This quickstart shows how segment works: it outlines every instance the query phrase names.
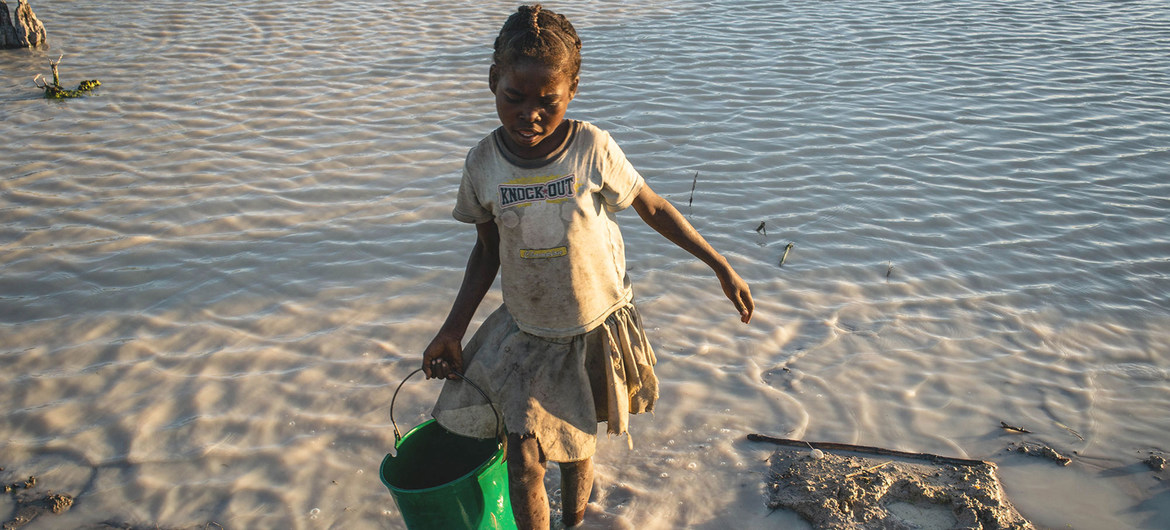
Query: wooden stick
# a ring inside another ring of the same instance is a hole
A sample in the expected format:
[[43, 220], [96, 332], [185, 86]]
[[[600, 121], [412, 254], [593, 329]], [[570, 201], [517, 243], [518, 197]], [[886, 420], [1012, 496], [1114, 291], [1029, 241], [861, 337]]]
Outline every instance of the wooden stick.
[[783, 254], [780, 260], [779, 265], [781, 267], [783, 266], [790, 251], [793, 247], [795, 243], [789, 242], [786, 246]]
[[63, 52], [59, 57], [57, 61], [55, 62], [50, 59], [49, 62], [52, 71], [54, 82], [53, 80], [53, 84], [59, 87], [60, 85], [59, 77], [58, 72], [58, 67], [63, 57]]
[[1005, 422], [1001, 421], [1001, 428], [1013, 432], [1031, 434], [1031, 431], [1023, 428], [1010, 425]]
[[924, 453], [916, 453], [893, 450], [869, 446], [865, 446], [828, 442], [812, 442], [780, 438], [759, 434], [748, 434], [746, 438], [750, 441], [773, 443], [779, 445], [802, 447], [806, 446], [824, 450], [835, 450], [877, 454], [877, 455], [902, 457], [968, 466], [982, 466], [989, 465], [994, 466], [994, 464], [986, 461], [943, 456]]
[[894, 461], [888, 461], [871, 467], [862, 469], [862, 470], [846, 475], [845, 478], [852, 478], [856, 476], [871, 472], [881, 468], [893, 462]]

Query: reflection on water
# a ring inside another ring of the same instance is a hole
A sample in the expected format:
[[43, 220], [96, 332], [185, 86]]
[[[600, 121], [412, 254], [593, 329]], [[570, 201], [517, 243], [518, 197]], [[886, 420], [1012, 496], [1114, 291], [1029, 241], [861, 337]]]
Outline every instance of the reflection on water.
[[[663, 401], [655, 416], [634, 418], [634, 452], [620, 439], [601, 444], [593, 525], [647, 528], [769, 526], [793, 521], [766, 514], [759, 488], [769, 449], [743, 440], [750, 432], [988, 459], [998, 462], [1008, 495], [1039, 526], [1160, 528], [1170, 524], [1164, 483], [1136, 463], [1165, 446], [1170, 400], [1168, 221], [1170, 206], [1167, 41], [1170, 37], [1170, 7], [1154, 2], [887, 3], [697, 2], [677, 0], [630, 7], [598, 2], [549, 7], [568, 13], [585, 41], [581, 91], [569, 114], [610, 129], [635, 164], [750, 281], [760, 309], [750, 326], [741, 326], [706, 268], [623, 212], [629, 267], [660, 358]], [[79, 499], [51, 525], [75, 526], [105, 521], [182, 526], [213, 521], [232, 527], [401, 527], [397, 512], [375, 471], [391, 442], [387, 401], [441, 321], [458, 287], [475, 231], [449, 218], [462, 155], [497, 123], [485, 81], [492, 39], [513, 3], [430, 4], [231, 2], [216, 6], [164, 2], [37, 3], [53, 49], [0, 52], [3, 160], [0, 182], [0, 358], [4, 361], [1, 466]], [[62, 52], [62, 84], [101, 78], [99, 96], [59, 103], [43, 101], [30, 80]], [[1058, 469], [1002, 451], [1021, 436], [1002, 432], [999, 421], [1028, 427], [1033, 438], [1075, 455], [1072, 466]], [[399, 423], [420, 423], [438, 386], [417, 381], [404, 388]], [[501, 302], [493, 291], [479, 317]]]

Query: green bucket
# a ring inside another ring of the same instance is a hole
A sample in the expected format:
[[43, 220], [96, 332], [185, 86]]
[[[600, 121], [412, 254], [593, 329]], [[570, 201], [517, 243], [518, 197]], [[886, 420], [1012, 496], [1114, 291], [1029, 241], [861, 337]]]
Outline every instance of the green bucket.
[[[390, 413], [395, 435], [395, 453], [387, 454], [380, 467], [381, 480], [391, 493], [409, 529], [516, 529], [509, 497], [508, 480], [503, 438], [480, 439], [462, 436], [449, 432], [432, 419], [415, 427], [402, 436], [393, 417], [394, 402], [402, 385], [422, 369], [413, 372], [399, 384], [392, 399]], [[498, 434], [500, 430], [500, 414], [479, 386], [464, 378], [462, 379], [486, 397], [496, 415]]]

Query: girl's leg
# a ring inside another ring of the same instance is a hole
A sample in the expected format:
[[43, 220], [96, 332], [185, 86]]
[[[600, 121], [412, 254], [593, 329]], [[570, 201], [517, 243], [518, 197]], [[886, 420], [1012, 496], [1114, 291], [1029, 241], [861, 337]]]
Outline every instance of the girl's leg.
[[549, 528], [549, 504], [543, 481], [545, 473], [546, 460], [534, 436], [524, 436], [508, 434], [507, 451], [510, 497], [515, 521], [520, 529], [535, 529], [544, 530]]
[[566, 527], [570, 527], [580, 524], [584, 518], [587, 504], [590, 496], [593, 483], [593, 474], [592, 457], [578, 462], [568, 462], [560, 464], [561, 474], [562, 501], [563, 509], [562, 520]]

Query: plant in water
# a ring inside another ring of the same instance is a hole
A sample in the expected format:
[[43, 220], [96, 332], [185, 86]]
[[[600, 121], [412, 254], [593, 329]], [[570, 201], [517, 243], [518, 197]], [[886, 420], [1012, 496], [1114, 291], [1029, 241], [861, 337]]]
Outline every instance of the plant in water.
[[71, 90], [63, 88], [60, 84], [58, 66], [63, 57], [63, 53], [56, 61], [49, 61], [53, 76], [53, 82], [50, 84], [42, 81], [42, 75], [38, 74], [33, 80], [37, 87], [43, 89], [45, 98], [54, 99], [77, 98], [85, 95], [92, 91], [101, 85], [100, 81], [95, 79], [82, 81], [76, 90]]

